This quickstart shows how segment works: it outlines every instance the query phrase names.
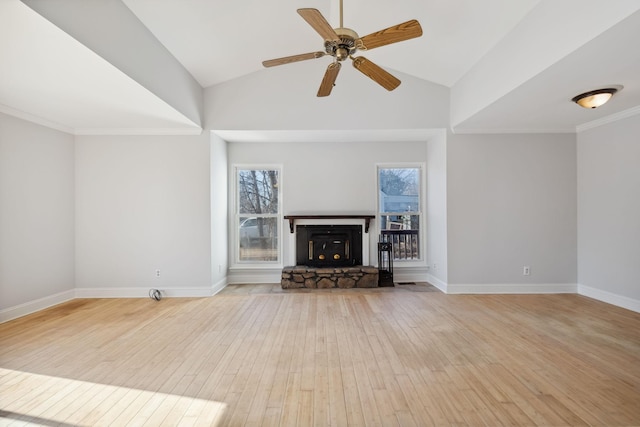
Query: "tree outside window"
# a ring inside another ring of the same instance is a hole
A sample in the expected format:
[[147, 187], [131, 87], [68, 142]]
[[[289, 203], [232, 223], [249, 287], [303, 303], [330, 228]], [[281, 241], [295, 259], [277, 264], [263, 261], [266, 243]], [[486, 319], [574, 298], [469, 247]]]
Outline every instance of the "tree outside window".
[[278, 262], [279, 246], [278, 237], [279, 233], [278, 226], [280, 222], [279, 193], [279, 171], [272, 169], [237, 169], [237, 198], [238, 202], [237, 211], [238, 239], [238, 262]]

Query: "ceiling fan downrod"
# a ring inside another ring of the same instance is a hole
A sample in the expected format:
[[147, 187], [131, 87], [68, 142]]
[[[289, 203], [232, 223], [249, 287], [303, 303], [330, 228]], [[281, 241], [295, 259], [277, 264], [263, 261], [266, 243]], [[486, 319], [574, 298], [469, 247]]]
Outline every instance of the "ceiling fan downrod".
[[339, 37], [339, 41], [333, 40], [329, 40], [325, 41], [325, 50], [327, 54], [333, 56], [338, 61], [343, 61], [352, 56], [356, 51], [358, 49], [357, 42], [360, 38], [355, 31], [349, 28], [345, 28], [343, 22], [343, 0], [340, 0], [339, 5], [340, 10], [339, 11], [340, 26], [334, 29], [335, 33]]

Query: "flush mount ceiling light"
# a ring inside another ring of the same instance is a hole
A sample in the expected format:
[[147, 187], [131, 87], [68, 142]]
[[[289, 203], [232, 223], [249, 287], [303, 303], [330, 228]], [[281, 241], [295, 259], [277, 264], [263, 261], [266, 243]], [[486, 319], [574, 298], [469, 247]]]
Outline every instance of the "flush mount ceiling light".
[[621, 86], [617, 86], [615, 87], [611, 87], [590, 91], [576, 96], [571, 100], [576, 103], [582, 107], [592, 109], [596, 108], [604, 104], [617, 92], [623, 87]]

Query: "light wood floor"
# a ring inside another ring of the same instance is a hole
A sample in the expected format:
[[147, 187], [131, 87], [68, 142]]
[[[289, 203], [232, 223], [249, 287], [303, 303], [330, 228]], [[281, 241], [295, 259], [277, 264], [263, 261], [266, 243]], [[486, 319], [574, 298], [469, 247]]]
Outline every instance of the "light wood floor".
[[640, 426], [640, 314], [575, 295], [445, 295], [424, 284], [370, 290], [282, 291], [278, 285], [230, 286], [214, 297], [191, 299], [80, 299], [0, 325], [0, 425], [118, 426], [123, 425], [325, 426], [528, 425], [553, 426], [581, 425]]

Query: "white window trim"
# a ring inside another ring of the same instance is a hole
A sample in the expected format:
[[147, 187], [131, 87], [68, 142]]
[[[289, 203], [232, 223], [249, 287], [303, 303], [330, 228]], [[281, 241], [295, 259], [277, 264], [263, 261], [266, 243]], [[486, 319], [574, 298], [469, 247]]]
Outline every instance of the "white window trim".
[[426, 162], [395, 162], [393, 163], [376, 163], [375, 166], [376, 193], [375, 197], [376, 205], [376, 222], [379, 235], [381, 232], [381, 222], [380, 202], [379, 198], [380, 194], [380, 190], [379, 173], [380, 169], [401, 168], [415, 168], [419, 169], [420, 178], [419, 176], [420, 183], [419, 200], [420, 212], [410, 213], [419, 215], [420, 221], [419, 233], [420, 247], [420, 259], [414, 260], [393, 260], [394, 268], [415, 267], [427, 266], [427, 245], [426, 239], [427, 235], [426, 204]]
[[[230, 193], [229, 232], [229, 252], [232, 257], [229, 268], [230, 270], [253, 269], [283, 269], [283, 230], [284, 226], [283, 213], [283, 168], [282, 164], [252, 164], [235, 164], [230, 168], [231, 172], [230, 182], [232, 189]], [[239, 217], [251, 216], [248, 214], [240, 214], [239, 209], [238, 186], [238, 170], [274, 170], [278, 171], [279, 182], [278, 183], [278, 214], [265, 214], [264, 217], [276, 217], [278, 226], [278, 240], [277, 261], [240, 261], [239, 256]]]

